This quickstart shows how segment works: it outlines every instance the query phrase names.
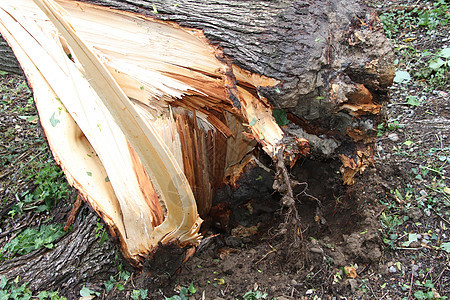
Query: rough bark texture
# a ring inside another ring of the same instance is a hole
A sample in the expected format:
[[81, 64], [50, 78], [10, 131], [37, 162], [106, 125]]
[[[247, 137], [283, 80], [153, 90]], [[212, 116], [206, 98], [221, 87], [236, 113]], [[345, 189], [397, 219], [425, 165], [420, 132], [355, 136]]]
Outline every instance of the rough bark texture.
[[16, 74], [23, 74], [22, 70], [19, 65], [14, 54], [11, 49], [1, 35], [0, 36], [0, 70]]
[[[370, 15], [368, 9], [361, 5], [356, 1], [347, 0], [297, 1], [251, 1], [231, 0], [200, 1], [188, 0], [184, 1], [108, 0], [82, 0], [91, 3], [139, 13], [162, 20], [173, 21], [183, 26], [201, 29], [212, 44], [220, 46], [233, 63], [247, 70], [282, 81], [281, 86], [263, 91], [276, 105], [290, 109], [294, 113], [309, 120], [327, 117], [331, 113], [328, 101], [317, 101], [316, 96], [325, 96], [331, 80], [345, 75], [357, 83], [368, 84], [373, 91], [380, 91], [380, 101], [386, 93], [385, 89], [390, 83], [389, 77], [393, 55], [389, 44], [382, 33], [378, 30], [375, 17]], [[366, 63], [379, 58], [379, 70], [378, 74], [368, 72]], [[358, 26], [369, 38], [352, 42]]]
[[76, 293], [86, 281], [93, 282], [98, 278], [104, 279], [108, 277], [108, 273], [115, 274], [117, 270], [115, 262], [116, 256], [116, 247], [111, 240], [106, 241], [101, 245], [96, 231], [98, 219], [95, 214], [90, 211], [86, 207], [79, 213], [72, 230], [57, 242], [57, 246], [53, 250], [43, 249], [4, 262], [0, 267], [0, 274], [4, 275], [8, 278], [14, 278], [19, 275], [21, 281], [26, 282], [30, 282], [29, 287], [34, 290], [61, 290], [63, 295], [74, 297], [78, 295], [70, 295], [71, 292]]

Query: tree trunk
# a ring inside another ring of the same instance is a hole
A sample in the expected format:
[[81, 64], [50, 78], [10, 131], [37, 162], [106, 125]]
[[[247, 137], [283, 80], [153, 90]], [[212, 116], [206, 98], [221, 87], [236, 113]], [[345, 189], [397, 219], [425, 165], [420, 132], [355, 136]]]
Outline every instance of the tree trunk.
[[[205, 216], [209, 212], [213, 191], [228, 177], [232, 177], [240, 169], [235, 167], [257, 142], [277, 163], [279, 181], [284, 182], [284, 202], [291, 203], [293, 196], [285, 163], [292, 166], [298, 157], [308, 153], [341, 158], [344, 184], [353, 184], [356, 173], [363, 172], [373, 161], [373, 147], [382, 105], [387, 99], [387, 89], [394, 76], [392, 49], [385, 37], [378, 17], [361, 4], [348, 0], [318, 1], [242, 1], [238, 0], [192, 1], [156, 1], [86, 0], [90, 5], [67, 0], [58, 1], [69, 13], [69, 23], [56, 7], [44, 6], [50, 0], [35, 0], [54, 25], [47, 35], [16, 26], [20, 16], [9, 16], [33, 6], [30, 0], [19, 0], [25, 3], [20, 10], [8, 10], [7, 3], [3, 16], [5, 38], [17, 49], [18, 58], [31, 82], [36, 84], [35, 97], [52, 150], [69, 178], [110, 227], [111, 233], [119, 238], [124, 255], [136, 265], [142, 265], [143, 258], [154, 254], [160, 242], [170, 245], [175, 242], [183, 246], [197, 243], [200, 220], [197, 215]], [[57, 142], [63, 137], [75, 137], [79, 151]], [[65, 110], [60, 109], [57, 123], [53, 111], [61, 102]], [[52, 61], [47, 56], [60, 47], [59, 56]], [[89, 113], [82, 101], [86, 101], [94, 109]], [[70, 81], [61, 81], [66, 74], [71, 74]], [[104, 147], [112, 140], [119, 146]], [[6, 69], [6, 65], [0, 59], [0, 69]], [[94, 154], [87, 159], [84, 151]], [[55, 42], [50, 36], [62, 37]]]

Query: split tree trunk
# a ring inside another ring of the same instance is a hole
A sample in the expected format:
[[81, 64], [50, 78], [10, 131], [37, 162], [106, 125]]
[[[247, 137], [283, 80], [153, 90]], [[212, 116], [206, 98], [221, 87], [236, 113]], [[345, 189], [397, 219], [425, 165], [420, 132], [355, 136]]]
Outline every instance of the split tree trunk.
[[[93, 14], [87, 20], [112, 29], [115, 18], [122, 18], [114, 9], [133, 13], [131, 18], [138, 28], [150, 26], [141, 36], [142, 41], [151, 40], [145, 52], [134, 43], [123, 49], [124, 57], [108, 56], [113, 50], [98, 36], [88, 36], [97, 27], [85, 23], [86, 29], [83, 36], [83, 18], [91, 8], [72, 1], [61, 1], [77, 15], [73, 20], [75, 30], [111, 63], [108, 68], [118, 82], [128, 82], [120, 86], [138, 107], [152, 106], [155, 111], [172, 108], [167, 119], [177, 133], [177, 147], [169, 148], [183, 169], [195, 197], [201, 215], [206, 215], [210, 207], [212, 193], [232, 168], [254, 145], [247, 137], [256, 140], [273, 159], [279, 161], [286, 158], [292, 165], [298, 156], [306, 154], [309, 142], [314, 153], [327, 156], [338, 156], [342, 162], [343, 181], [347, 184], [353, 183], [355, 174], [362, 171], [373, 162], [373, 145], [376, 137], [378, 120], [383, 102], [387, 100], [387, 89], [394, 77], [392, 49], [384, 36], [382, 27], [376, 15], [354, 1], [344, 0], [322, 1], [230, 1], [226, 0], [204, 1], [148, 1], [90, 0], [85, 2], [110, 8], [103, 19]], [[112, 216], [115, 209], [124, 203], [118, 195], [117, 205], [106, 208], [93, 205], [123, 242], [122, 249], [128, 258], [140, 263], [141, 258], [153, 249], [135, 250], [142, 246], [137, 243], [131, 251], [126, 228], [129, 222], [120, 215]], [[136, 58], [136, 65], [147, 64], [164, 77], [165, 86], [157, 88], [134, 73], [127, 73], [127, 65], [120, 65], [120, 59], [129, 63]], [[155, 228], [162, 223], [164, 206], [156, 201], [148, 228]], [[274, 108], [285, 110], [290, 123], [281, 130], [271, 116]], [[139, 149], [131, 149], [137, 145], [130, 142], [129, 155], [133, 165], [143, 158]], [[136, 179], [141, 186], [149, 170], [140, 166], [141, 170]], [[0, 61], [0, 69], [7, 70], [11, 57]], [[163, 122], [159, 132], [168, 131]], [[144, 204], [148, 190], [142, 190]], [[167, 35], [160, 36], [155, 37], [160, 31]], [[75, 47], [69, 41], [67, 49]], [[99, 173], [106, 173], [101, 167]]]

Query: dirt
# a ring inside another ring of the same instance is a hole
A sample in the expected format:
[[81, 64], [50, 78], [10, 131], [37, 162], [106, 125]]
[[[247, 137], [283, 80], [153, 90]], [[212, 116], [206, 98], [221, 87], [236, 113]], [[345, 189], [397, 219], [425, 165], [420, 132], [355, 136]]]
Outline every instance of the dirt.
[[[337, 159], [318, 157], [303, 158], [290, 171], [293, 179], [299, 182], [295, 190], [303, 230], [297, 233], [302, 245], [287, 243], [280, 231], [285, 216], [279, 196], [272, 188], [274, 174], [264, 168], [252, 167], [237, 183], [236, 187], [225, 187], [217, 192], [214, 202], [213, 217], [205, 221], [203, 241], [194, 254], [178, 271], [170, 265], [156, 266], [161, 269], [167, 268], [174, 276], [152, 276], [146, 273], [134, 272], [122, 292], [116, 288], [107, 294], [101, 282], [93, 284], [86, 280], [91, 288], [102, 293], [99, 298], [114, 299], [130, 298], [133, 289], [147, 289], [151, 299], [163, 299], [179, 294], [181, 288], [192, 284], [196, 291], [189, 299], [241, 299], [246, 295], [246, 299], [443, 299], [450, 296], [450, 253], [440, 246], [450, 241], [449, 193], [444, 189], [450, 187], [448, 173], [450, 162], [450, 97], [448, 84], [440, 87], [432, 86], [428, 82], [413, 79], [407, 84], [395, 84], [390, 91], [391, 102], [386, 106], [386, 120], [376, 144], [375, 164], [357, 178], [355, 185], [347, 186], [342, 185]], [[0, 196], [2, 200], [2, 238], [4, 233], [46, 218], [63, 221], [60, 215], [67, 215], [69, 207], [63, 204], [60, 210], [33, 218], [31, 213], [12, 217], [10, 212], [16, 200], [15, 195], [32, 188], [32, 183], [22, 171], [34, 154], [39, 154], [45, 143], [34, 120], [27, 117], [35, 115], [26, 89], [15, 94], [7, 93], [24, 82], [22, 76], [4, 75], [0, 77], [3, 88], [3, 109], [0, 115], [2, 168], [0, 172]], [[448, 25], [431, 34], [422, 29], [407, 29], [394, 42], [402, 46], [404, 37], [416, 37], [409, 45], [418, 51], [449, 48]], [[389, 10], [392, 4], [409, 6], [417, 4], [406, 0], [371, 3], [381, 12]], [[410, 69], [401, 46], [395, 53], [399, 61], [398, 69]], [[418, 96], [421, 105], [412, 106], [405, 103], [408, 96]], [[270, 161], [261, 154], [259, 161], [271, 169]], [[13, 145], [27, 140], [28, 145], [20, 148]], [[26, 108], [25, 112], [12, 109], [12, 105]], [[18, 180], [12, 174], [21, 174]], [[110, 274], [104, 274], [107, 281]]]

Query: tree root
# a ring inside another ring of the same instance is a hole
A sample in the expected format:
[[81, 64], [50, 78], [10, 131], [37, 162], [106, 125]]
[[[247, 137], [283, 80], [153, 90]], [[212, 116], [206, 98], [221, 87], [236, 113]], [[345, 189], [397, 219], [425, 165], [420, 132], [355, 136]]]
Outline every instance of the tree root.
[[279, 191], [283, 195], [281, 201], [284, 210], [286, 210], [284, 214], [284, 222], [280, 224], [279, 232], [275, 235], [283, 236], [283, 237], [287, 252], [286, 259], [294, 255], [297, 256], [299, 252], [303, 252], [304, 245], [303, 244], [304, 239], [303, 234], [304, 230], [302, 224], [296, 205], [296, 198], [293, 192], [293, 186], [298, 184], [291, 179], [288, 171], [284, 162], [283, 149], [280, 149], [276, 156], [277, 159], [276, 164], [276, 178], [274, 182], [274, 189]]

